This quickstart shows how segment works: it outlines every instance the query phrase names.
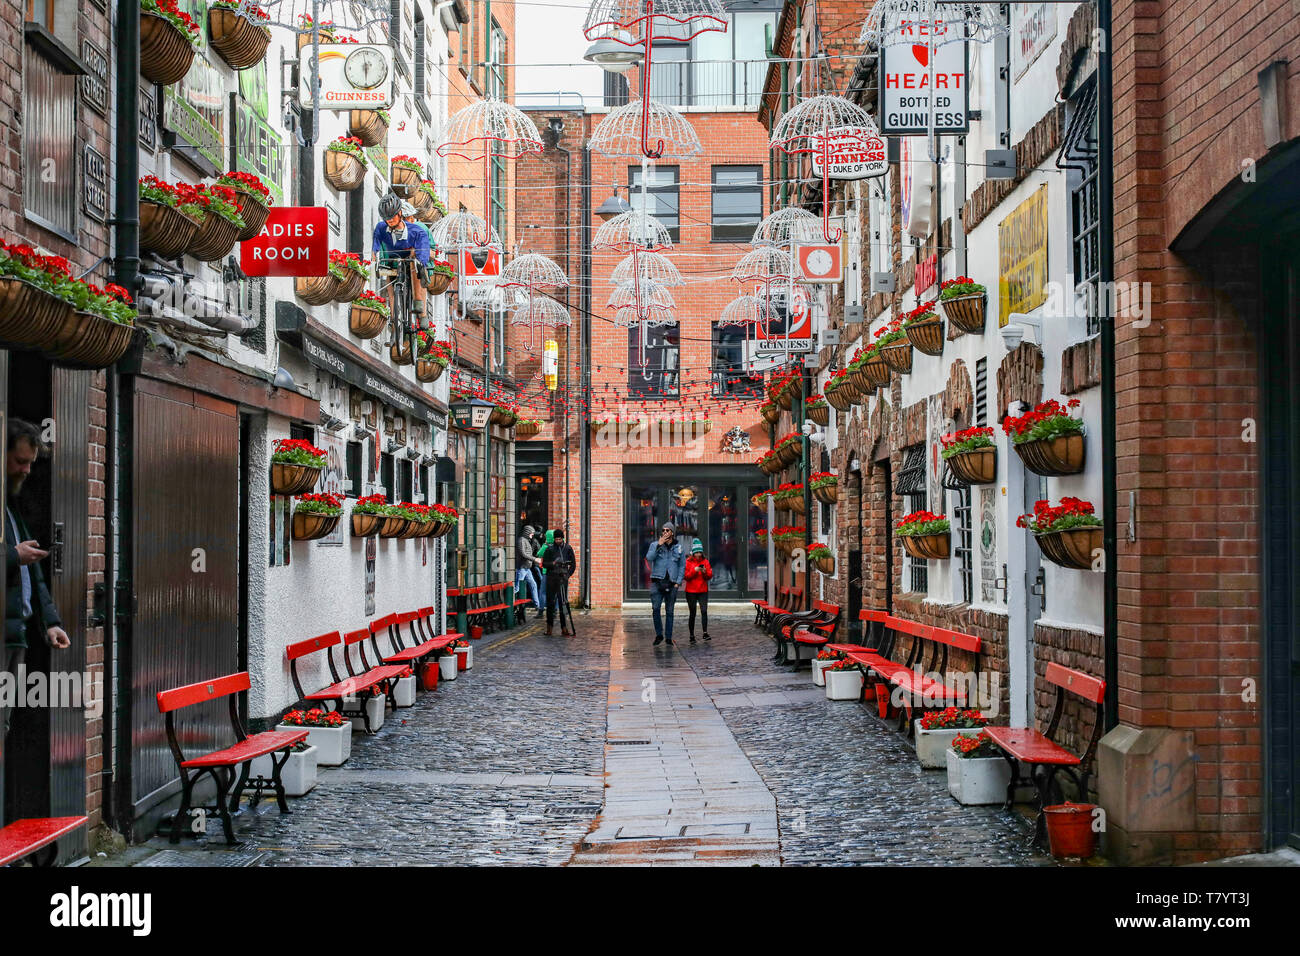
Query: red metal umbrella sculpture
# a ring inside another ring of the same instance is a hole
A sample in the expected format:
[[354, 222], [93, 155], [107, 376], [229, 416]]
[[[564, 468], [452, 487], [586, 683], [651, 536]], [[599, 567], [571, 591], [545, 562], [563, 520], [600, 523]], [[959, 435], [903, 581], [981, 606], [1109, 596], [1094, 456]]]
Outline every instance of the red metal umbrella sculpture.
[[838, 242], [842, 232], [837, 226], [833, 236], [829, 222], [832, 134], [840, 135], [853, 131], [863, 131], [863, 137], [879, 137], [875, 122], [865, 110], [841, 96], [823, 94], [808, 98], [784, 115], [773, 129], [770, 145], [787, 153], [815, 155], [820, 160], [822, 185], [822, 231], [825, 242]]
[[660, 140], [651, 148], [649, 135], [652, 123], [650, 115], [650, 80], [652, 68], [651, 54], [654, 42], [686, 42], [704, 32], [727, 32], [727, 15], [720, 0], [595, 0], [590, 7], [584, 26], [584, 34], [588, 41], [608, 40], [627, 47], [643, 47], [643, 62], [641, 68], [641, 151], [648, 159], [656, 159], [663, 155], [665, 142]]
[[[555, 325], [568, 323], [568, 311], [559, 303], [550, 298], [548, 293], [568, 288], [569, 282], [563, 270], [552, 259], [540, 254], [528, 253], [517, 257], [505, 266], [496, 286], [502, 289], [515, 288], [525, 290], [528, 298], [512, 315], [511, 324], [529, 326], [525, 349], [532, 351], [532, 332], [535, 323]], [[561, 312], [564, 320], [561, 324]]]
[[[441, 157], [456, 156], [471, 161], [482, 160], [484, 165], [485, 219], [489, 214], [491, 199], [491, 163], [493, 158], [512, 159], [531, 153], [541, 153], [544, 147], [535, 123], [524, 113], [508, 103], [490, 97], [471, 104], [459, 110], [448, 119], [439, 136], [439, 144], [435, 151]], [[485, 229], [482, 234], [475, 232], [473, 239], [476, 246], [487, 246], [491, 238], [490, 230]]]

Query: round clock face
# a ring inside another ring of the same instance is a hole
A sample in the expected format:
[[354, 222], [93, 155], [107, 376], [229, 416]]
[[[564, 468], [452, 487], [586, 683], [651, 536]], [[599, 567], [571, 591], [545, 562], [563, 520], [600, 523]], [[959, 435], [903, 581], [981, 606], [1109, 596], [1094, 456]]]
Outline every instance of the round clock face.
[[817, 249], [810, 252], [806, 259], [806, 265], [809, 273], [819, 276], [827, 275], [832, 271], [834, 263], [833, 259], [829, 252], [821, 249]]
[[352, 86], [359, 89], [372, 89], [380, 85], [387, 78], [388, 66], [385, 58], [379, 50], [373, 47], [362, 47], [350, 53], [345, 60], [344, 69], [345, 77]]

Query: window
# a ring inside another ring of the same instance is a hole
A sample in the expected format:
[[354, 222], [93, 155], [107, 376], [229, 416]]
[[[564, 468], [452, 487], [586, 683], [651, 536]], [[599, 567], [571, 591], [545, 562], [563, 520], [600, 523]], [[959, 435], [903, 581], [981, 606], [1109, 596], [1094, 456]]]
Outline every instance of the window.
[[655, 218], [668, 230], [670, 237], [675, 244], [680, 241], [679, 169], [675, 166], [649, 168], [644, 206], [641, 199], [641, 167], [629, 167], [629, 202], [632, 208], [644, 211]]
[[603, 90], [603, 106], [614, 107], [625, 105], [630, 101], [630, 87], [625, 75], [602, 71], [604, 83]]
[[349, 484], [346, 490], [348, 495], [359, 498], [363, 496], [362, 465], [362, 455], [363, 443], [358, 441], [351, 441], [346, 444], [345, 459], [346, 479]]
[[426, 37], [424, 17], [419, 6], [416, 6], [414, 12], [414, 45], [413, 86], [414, 93], [413, 100], [417, 109], [426, 122], [432, 122], [432, 115], [426, 102]]
[[471, 82], [475, 82], [474, 69], [474, 12], [471, 8], [468, 22], [461, 25], [459, 36], [460, 43], [458, 55], [458, 64], [461, 71]]
[[1100, 333], [1099, 277], [1100, 273], [1100, 216], [1096, 78], [1089, 80], [1069, 98], [1067, 108], [1070, 117], [1057, 162], [1058, 167], [1066, 169], [1069, 176], [1072, 232], [1072, 267], [1078, 293], [1086, 304], [1086, 334], [1090, 336]]
[[712, 170], [712, 241], [717, 242], [749, 242], [762, 218], [763, 207], [760, 166], [714, 166]]
[[392, 454], [382, 453], [380, 457], [380, 482], [383, 487], [386, 502], [392, 504], [402, 499], [395, 497], [394, 462]]
[[23, 117], [40, 117], [40, 121], [22, 123], [23, 191], [24, 211], [28, 219], [73, 241], [77, 240], [79, 188], [77, 182], [77, 76], [66, 72], [28, 43], [22, 86]]
[[[628, 398], [678, 397], [679, 381], [680, 341], [679, 323], [674, 322], [668, 325], [647, 327], [642, 322], [629, 329], [628, 370]], [[642, 334], [646, 337], [645, 366], [641, 364], [640, 346]]]
[[397, 480], [397, 500], [407, 502], [412, 501], [413, 490], [412, 483], [413, 466], [410, 460], [404, 459], [396, 462]]
[[[504, 65], [507, 61], [507, 37], [494, 19], [490, 36], [490, 49], [486, 58], [485, 69], [486, 95], [505, 101], [508, 94]], [[491, 157], [490, 224], [503, 237], [506, 232], [506, 170], [504, 157], [495, 154]]]
[[[903, 460], [895, 486], [895, 491], [903, 500], [904, 515], [929, 509], [926, 482], [926, 468], [925, 445], [921, 443], [904, 448]], [[927, 561], [906, 556], [904, 567], [906, 577], [905, 587], [909, 592], [926, 593], [928, 589]]]
[[[699, 34], [687, 43], [667, 42], [655, 45], [653, 52], [654, 69], [651, 78], [651, 99], [671, 105], [717, 109], [730, 106], [757, 107], [767, 70], [767, 52], [765, 31], [775, 26], [781, 3], [763, 1], [752, 5], [765, 9], [730, 14], [726, 32], [710, 31]], [[682, 35], [689, 31], [679, 26]]]
[[746, 326], [715, 322], [712, 331], [712, 356], [711, 373], [714, 396], [751, 398], [761, 393], [763, 380], [761, 375], [755, 376], [749, 372], [745, 346], [747, 331]]
[[26, 20], [40, 25], [52, 34], [55, 32], [54, 6], [54, 0], [28, 0]]

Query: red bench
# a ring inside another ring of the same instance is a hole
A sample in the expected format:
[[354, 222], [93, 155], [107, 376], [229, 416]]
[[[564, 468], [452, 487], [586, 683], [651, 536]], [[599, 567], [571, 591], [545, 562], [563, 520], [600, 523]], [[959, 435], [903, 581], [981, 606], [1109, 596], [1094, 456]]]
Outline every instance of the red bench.
[[[462, 635], [456, 632], [428, 638], [424, 637], [423, 622], [432, 615], [433, 608], [427, 608], [417, 611], [391, 614], [371, 622], [369, 626], [373, 646], [377, 659], [388, 665], [410, 665], [438, 655]], [[379, 631], [387, 631], [391, 652], [385, 655], [378, 643]], [[404, 624], [407, 628], [407, 633], [411, 640], [409, 647], [403, 640], [400, 630]]]
[[753, 599], [750, 603], [755, 607], [756, 613], [755, 626], [766, 626], [774, 614], [786, 612], [792, 610], [801, 603], [803, 595], [803, 589], [790, 586], [778, 587], [778, 596], [776, 602], [770, 603], [763, 599]]
[[883, 610], [863, 609], [859, 613], [859, 620], [867, 622], [868, 626], [866, 635], [869, 641], [873, 624], [876, 631], [876, 641], [875, 645], [867, 644], [854, 644], [850, 643], [838, 644], [828, 643], [823, 649], [842, 655], [846, 655], [850, 652], [877, 650], [883, 638], [883, 626], [888, 616], [887, 612]]
[[[815, 600], [813, 609], [818, 616], [806, 619], [797, 624], [790, 624], [783, 627], [781, 636], [796, 643], [796, 665], [803, 660], [813, 660], [818, 650], [832, 641], [838, 629], [841, 613], [839, 606]], [[805, 649], [809, 652], [806, 658], [802, 653]], [[785, 643], [783, 639], [781, 646], [785, 651]]]
[[[884, 621], [885, 635], [878, 649], [858, 648], [846, 652], [847, 657], [864, 666], [869, 682], [877, 686], [894, 688], [898, 693], [890, 695], [898, 707], [901, 729], [910, 736], [914, 712], [953, 706], [967, 706], [966, 688], [946, 683], [948, 655], [951, 648], [974, 655], [974, 675], [978, 677], [981, 642], [979, 637], [887, 615]], [[899, 634], [913, 638], [904, 663], [895, 662], [891, 657]], [[931, 674], [938, 674], [941, 678], [935, 681]]]
[[[365, 704], [366, 700], [382, 692], [392, 701], [392, 685], [408, 667], [400, 664], [370, 666], [365, 655], [364, 641], [370, 634], [368, 627], [342, 635], [336, 631], [290, 645], [286, 649], [286, 656], [290, 663], [291, 676], [300, 700], [304, 702], [333, 703], [336, 709], [345, 716], [362, 718], [366, 733], [374, 733]], [[321, 650], [325, 650], [325, 656], [333, 683], [312, 693], [307, 693], [304, 689], [298, 669], [300, 659]], [[341, 648], [340, 655], [347, 673], [345, 678], [334, 662], [333, 647]], [[347, 649], [359, 644], [360, 666], [355, 669]]]
[[86, 824], [88, 818], [84, 816], [20, 819], [0, 829], [0, 867], [16, 864], [29, 859], [34, 867], [50, 867], [57, 857], [57, 841], [64, 836], [73, 832]]
[[[238, 695], [251, 688], [248, 672], [241, 672], [211, 680], [160, 692], [156, 695], [158, 710], [164, 715], [167, 738], [178, 767], [182, 785], [181, 805], [173, 820], [170, 843], [178, 843], [182, 826], [190, 812], [195, 784], [207, 773], [216, 785], [216, 805], [211, 810], [219, 815], [227, 843], [235, 843], [231, 819], [244, 790], [249, 788], [251, 760], [272, 753], [273, 775], [269, 782], [259, 777], [252, 785], [259, 795], [263, 789], [274, 789], [281, 814], [289, 813], [280, 773], [293, 745], [307, 738], [309, 730], [270, 731], [248, 736], [239, 717]], [[230, 720], [236, 743], [226, 748], [188, 759], [184, 755], [176, 733], [174, 717], [177, 710], [223, 697], [228, 698]], [[241, 768], [236, 784], [236, 768]]]
[[[1043, 680], [1057, 688], [1054, 707], [1046, 733], [1042, 733], [1031, 727], [986, 727], [985, 731], [1002, 752], [1011, 766], [1011, 779], [1007, 793], [1007, 808], [1013, 804], [1017, 786], [1032, 783], [1037, 790], [1038, 808], [1035, 837], [1040, 844], [1045, 837], [1044, 807], [1062, 798], [1056, 776], [1063, 772], [1074, 781], [1078, 800], [1086, 802], [1090, 775], [1097, 747], [1104, 728], [1103, 712], [1106, 686], [1104, 681], [1056, 663], [1048, 663]], [[1095, 716], [1092, 734], [1085, 752], [1079, 757], [1055, 741], [1068, 694], [1095, 705]], [[1029, 767], [1028, 777], [1022, 774], [1022, 765]]]

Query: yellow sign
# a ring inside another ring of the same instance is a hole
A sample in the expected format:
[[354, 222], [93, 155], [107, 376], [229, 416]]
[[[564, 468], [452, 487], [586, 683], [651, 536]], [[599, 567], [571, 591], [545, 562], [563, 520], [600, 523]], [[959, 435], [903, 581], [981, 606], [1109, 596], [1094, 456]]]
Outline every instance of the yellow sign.
[[1007, 325], [1010, 313], [1026, 313], [1045, 302], [1047, 295], [1048, 271], [1048, 187], [1044, 184], [1029, 198], [1016, 207], [999, 225], [999, 297], [1000, 303], [999, 328]]

